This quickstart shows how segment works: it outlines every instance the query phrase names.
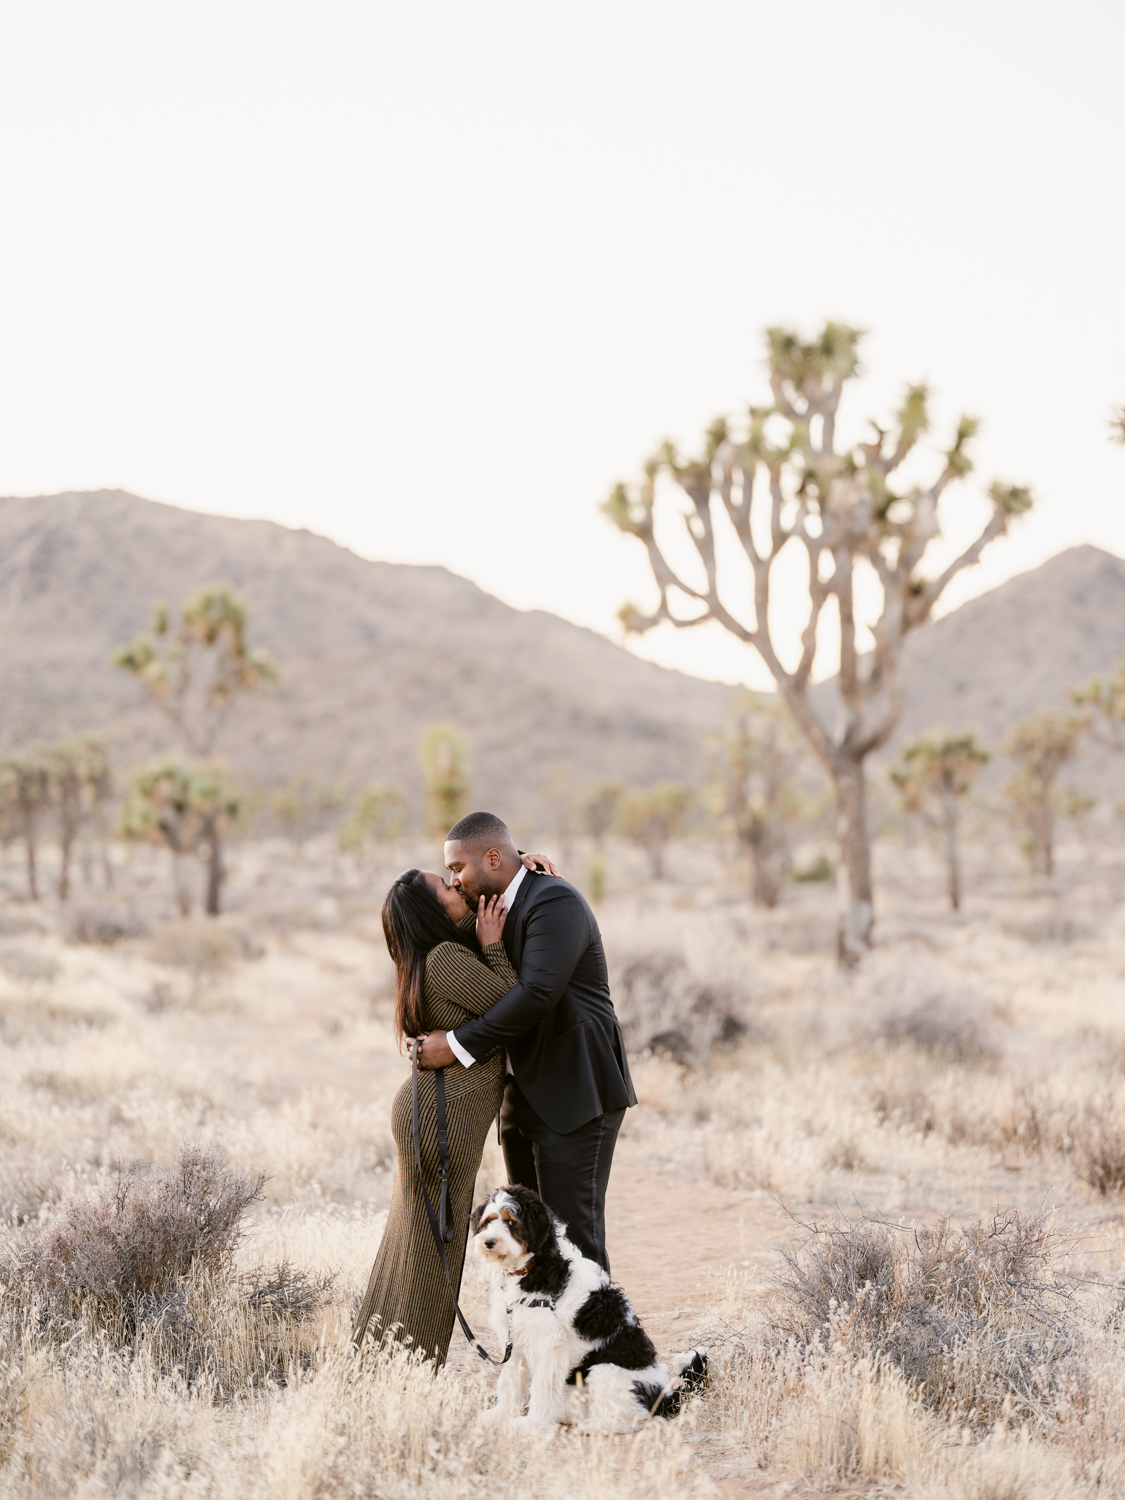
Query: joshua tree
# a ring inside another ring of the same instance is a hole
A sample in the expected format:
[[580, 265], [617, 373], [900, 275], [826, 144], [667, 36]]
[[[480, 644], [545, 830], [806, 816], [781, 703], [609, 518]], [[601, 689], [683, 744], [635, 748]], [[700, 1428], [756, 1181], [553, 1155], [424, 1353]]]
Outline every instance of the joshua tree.
[[733, 729], [716, 741], [721, 762], [717, 793], [721, 812], [730, 821], [739, 844], [748, 852], [752, 866], [752, 893], [755, 904], [769, 908], [776, 907], [790, 866], [788, 825], [800, 812], [801, 802], [791, 777], [804, 749], [782, 704], [765, 702], [755, 693], [739, 693], [732, 704]]
[[[747, 421], [736, 428], [723, 417], [712, 424], [699, 457], [684, 460], [669, 443], [644, 466], [644, 479], [635, 488], [618, 485], [603, 508], [612, 522], [645, 545], [658, 593], [656, 606], [648, 612], [629, 604], [620, 613], [627, 630], [644, 631], [665, 621], [683, 629], [713, 619], [760, 654], [803, 735], [834, 781], [840, 854], [839, 952], [851, 964], [872, 940], [873, 908], [864, 765], [868, 755], [888, 740], [900, 717], [903, 699], [902, 651], [906, 634], [927, 620], [952, 577], [978, 560], [985, 547], [1033, 503], [1027, 488], [996, 482], [989, 489], [993, 513], [976, 541], [931, 577], [922, 570], [926, 553], [939, 534], [938, 507], [947, 486], [972, 470], [967, 448], [979, 425], [972, 417], [961, 418], [935, 478], [923, 485], [899, 480], [900, 470], [929, 426], [927, 386], [909, 386], [889, 430], [875, 425], [872, 441], [837, 448], [836, 421], [843, 388], [858, 375], [859, 330], [830, 321], [810, 343], [785, 327], [766, 330], [772, 404], [750, 408]], [[797, 661], [790, 668], [770, 611], [775, 564], [790, 543], [806, 555], [808, 608]], [[835, 720], [822, 718], [809, 691], [821, 615], [832, 598], [838, 611], [840, 648]], [[673, 566], [657, 533], [658, 481], [665, 475], [687, 500], [687, 536], [698, 558], [690, 573]], [[881, 613], [870, 624], [874, 650], [861, 657], [856, 598], [857, 572], [873, 570], [882, 594]], [[724, 576], [723, 530], [743, 552], [753, 575], [752, 593], [743, 598]]]
[[580, 813], [584, 830], [593, 840], [597, 850], [602, 851], [606, 836], [613, 827], [617, 814], [618, 807], [625, 790], [623, 784], [614, 780], [603, 780], [589, 788], [580, 798]]
[[0, 802], [3, 806], [6, 821], [24, 843], [28, 894], [33, 902], [39, 899], [37, 863], [37, 847], [41, 823], [50, 806], [51, 788], [50, 766], [42, 750], [32, 750], [21, 755], [9, 757], [0, 762]]
[[618, 806], [616, 826], [622, 836], [642, 847], [649, 856], [651, 873], [654, 880], [663, 878], [663, 858], [666, 843], [679, 833], [692, 795], [689, 788], [677, 783], [665, 782], [644, 790], [625, 792]]
[[44, 757], [50, 778], [50, 800], [56, 816], [60, 848], [58, 895], [61, 902], [69, 897], [71, 853], [76, 839], [86, 824], [100, 820], [101, 809], [113, 794], [113, 778], [106, 747], [100, 740], [64, 741], [45, 750]]
[[225, 873], [222, 855], [223, 837], [241, 811], [241, 802], [222, 769], [213, 765], [194, 765], [175, 758], [162, 758], [134, 773], [121, 821], [124, 836], [166, 846], [171, 852], [175, 897], [182, 916], [190, 915], [192, 901], [187, 861], [200, 847], [206, 850], [205, 912], [217, 916], [221, 906], [221, 889]]
[[376, 783], [366, 788], [360, 795], [350, 817], [341, 828], [339, 837], [341, 848], [355, 851], [362, 862], [370, 845], [389, 843], [402, 833], [404, 800], [396, 788], [384, 783]]
[[1053, 872], [1055, 814], [1059, 808], [1060, 798], [1056, 783], [1063, 766], [1075, 756], [1084, 722], [1082, 717], [1055, 711], [1043, 711], [1011, 727], [1006, 740], [1006, 752], [1020, 768], [1004, 789], [1028, 835], [1026, 847], [1033, 869], [1049, 877]]
[[923, 737], [903, 750], [903, 765], [890, 771], [891, 779], [900, 792], [906, 810], [919, 813], [934, 827], [944, 834], [950, 904], [954, 911], [960, 911], [962, 890], [959, 848], [960, 801], [967, 795], [981, 768], [990, 758], [988, 752], [978, 745], [973, 734], [954, 735], [942, 732]]
[[269, 807], [299, 856], [306, 841], [329, 824], [345, 805], [348, 796], [346, 788], [338, 784], [319, 782], [307, 773], [298, 773], [269, 798]]
[[439, 724], [431, 727], [424, 736], [421, 746], [421, 758], [425, 781], [429, 832], [442, 835], [463, 816], [467, 808], [468, 782], [465, 767], [465, 740], [456, 728], [448, 724]]
[[114, 664], [130, 672], [138, 680], [179, 731], [190, 755], [208, 757], [237, 697], [276, 677], [276, 671], [267, 653], [248, 644], [246, 606], [225, 583], [205, 587], [185, 603], [179, 628], [173, 628], [166, 605], [155, 607], [153, 633], [138, 635], [132, 644], [114, 653]]
[[1098, 742], [1117, 752], [1125, 751], [1125, 660], [1116, 665], [1111, 676], [1105, 679], [1094, 677], [1082, 687], [1071, 692], [1070, 697], [1076, 705], [1085, 711], [1084, 723]]

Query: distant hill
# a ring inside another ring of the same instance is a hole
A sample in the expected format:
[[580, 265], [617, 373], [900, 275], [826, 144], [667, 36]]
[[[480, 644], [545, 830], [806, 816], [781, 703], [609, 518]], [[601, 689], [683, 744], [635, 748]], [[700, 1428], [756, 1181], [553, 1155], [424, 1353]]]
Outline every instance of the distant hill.
[[[1044, 708], [1068, 708], [1067, 691], [1125, 658], [1125, 560], [1086, 544], [1066, 550], [1035, 569], [1012, 578], [917, 632], [907, 644], [908, 683], [906, 708], [892, 751], [930, 727], [971, 728], [998, 754], [1009, 724]], [[1125, 758], [1087, 745], [1078, 764], [1064, 778], [1120, 800], [1125, 793]], [[1008, 769], [993, 765], [991, 777]]]
[[154, 601], [178, 603], [205, 582], [230, 581], [249, 601], [252, 639], [274, 653], [281, 680], [236, 711], [218, 748], [254, 786], [268, 787], [301, 770], [358, 787], [373, 779], [390, 780], [420, 803], [417, 745], [426, 727], [442, 719], [460, 725], [470, 744], [473, 800], [522, 819], [531, 815], [545, 782], [565, 771], [573, 787], [610, 775], [640, 785], [664, 778], [699, 779], [704, 736], [722, 723], [731, 689], [646, 663], [596, 633], [541, 611], [519, 612], [445, 569], [371, 562], [320, 536], [267, 522], [202, 515], [116, 491], [0, 499], [0, 744], [9, 745], [89, 727], [110, 734], [125, 764], [168, 744], [170, 733], [127, 675], [110, 665], [111, 650], [150, 625]]
[[[530, 822], [545, 784], [564, 772], [572, 788], [609, 775], [640, 785], [667, 777], [702, 781], [704, 737], [722, 724], [731, 689], [646, 663], [601, 636], [541, 611], [518, 612], [445, 569], [368, 561], [322, 537], [270, 523], [199, 514], [114, 491], [0, 500], [0, 747], [86, 728], [108, 733], [126, 764], [169, 743], [163, 722], [128, 677], [110, 666], [110, 651], [149, 625], [154, 600], [178, 604], [202, 583], [229, 580], [250, 602], [252, 638], [275, 654], [281, 681], [236, 713], [219, 748], [255, 787], [268, 787], [301, 770], [357, 787], [373, 779], [392, 780], [420, 804], [417, 746], [425, 727], [445, 718], [461, 726], [471, 744], [473, 800]], [[1092, 547], [1079, 546], [1010, 581], [918, 632], [910, 641], [907, 709], [896, 745], [930, 726], [973, 727], [996, 749], [1009, 723], [1041, 707], [1064, 706], [1065, 689], [1125, 656], [1125, 561]], [[1092, 774], [1121, 783], [1125, 768], [1091, 762]]]

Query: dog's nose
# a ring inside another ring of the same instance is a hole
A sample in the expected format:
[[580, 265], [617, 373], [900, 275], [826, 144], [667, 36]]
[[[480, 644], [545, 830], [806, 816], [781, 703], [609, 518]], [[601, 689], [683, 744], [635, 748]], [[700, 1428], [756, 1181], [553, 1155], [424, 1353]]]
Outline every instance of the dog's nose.
[[485, 1246], [490, 1249], [495, 1247], [496, 1242], [494, 1238], [489, 1238], [484, 1241]]

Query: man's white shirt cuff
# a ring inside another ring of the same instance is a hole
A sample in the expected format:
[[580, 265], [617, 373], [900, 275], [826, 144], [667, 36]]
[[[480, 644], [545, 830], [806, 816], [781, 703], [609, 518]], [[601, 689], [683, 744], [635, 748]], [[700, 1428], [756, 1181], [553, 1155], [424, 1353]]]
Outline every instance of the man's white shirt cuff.
[[475, 1059], [458, 1041], [454, 1032], [450, 1031], [446, 1033], [447, 1043], [457, 1059], [466, 1068], [475, 1065]]

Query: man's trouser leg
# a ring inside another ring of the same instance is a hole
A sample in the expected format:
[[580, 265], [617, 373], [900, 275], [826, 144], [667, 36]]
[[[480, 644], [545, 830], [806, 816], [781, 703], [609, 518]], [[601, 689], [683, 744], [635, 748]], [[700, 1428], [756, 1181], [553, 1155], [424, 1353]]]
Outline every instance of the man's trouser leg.
[[531, 1107], [513, 1077], [508, 1077], [501, 1117], [501, 1137], [510, 1182], [535, 1189], [566, 1226], [568, 1236], [584, 1255], [610, 1270], [605, 1243], [605, 1198], [616, 1141], [626, 1110], [609, 1111], [566, 1135], [552, 1131]]

